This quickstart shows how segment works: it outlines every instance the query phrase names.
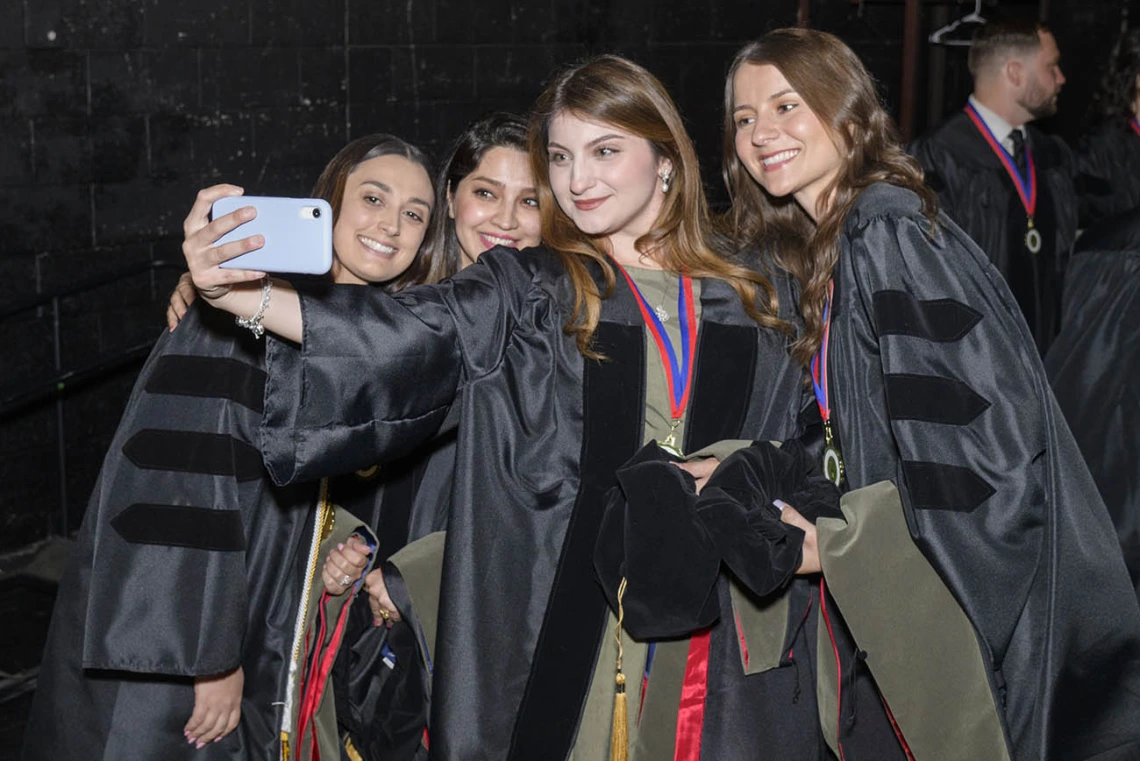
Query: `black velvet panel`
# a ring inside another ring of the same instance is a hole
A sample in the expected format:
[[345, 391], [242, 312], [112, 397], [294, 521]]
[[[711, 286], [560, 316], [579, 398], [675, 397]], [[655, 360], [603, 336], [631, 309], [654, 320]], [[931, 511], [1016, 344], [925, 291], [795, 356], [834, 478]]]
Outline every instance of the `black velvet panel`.
[[701, 327], [688, 423], [685, 438], [685, 452], [691, 452], [722, 440], [739, 438], [749, 403], [757, 358], [757, 328], [706, 322]]
[[604, 362], [586, 361], [584, 372], [584, 428], [581, 463], [581, 485], [567, 532], [547, 610], [540, 633], [507, 758], [513, 761], [565, 758], [573, 742], [581, 709], [593, 674], [596, 646], [604, 630], [607, 612], [606, 599], [593, 573], [594, 550], [603, 516], [606, 492], [616, 484], [616, 471], [639, 447], [642, 435], [643, 384], [645, 375], [643, 327], [600, 322], [594, 335], [595, 347], [610, 359]]
[[263, 411], [266, 374], [262, 369], [230, 357], [169, 355], [159, 357], [153, 373], [147, 381], [145, 388], [148, 393], [229, 399], [259, 414]]
[[648, 444], [617, 472], [619, 487], [611, 488], [595, 553], [595, 568], [612, 610], [618, 611], [617, 593], [623, 577], [628, 581], [623, 600], [623, 628], [636, 639], [654, 640], [686, 636], [715, 622], [719, 615], [715, 589], [721, 558], [694, 512], [697, 500], [694, 478], [673, 465], [671, 456], [655, 444]]
[[967, 425], [990, 407], [991, 403], [972, 390], [967, 384], [956, 379], [914, 374], [887, 374], [884, 379], [889, 416], [893, 420], [915, 420], [953, 425]]
[[209, 508], [179, 505], [135, 503], [131, 505], [113, 519], [110, 524], [125, 541], [137, 544], [149, 544], [228, 552], [245, 550], [244, 530], [240, 513], [235, 510], [218, 510]]
[[922, 338], [934, 342], [951, 342], [958, 341], [972, 330], [982, 318], [982, 314], [967, 305], [952, 299], [943, 299], [920, 301], [908, 292], [897, 290], [880, 290], [873, 294], [873, 305], [876, 327], [879, 335], [906, 335]]
[[262, 477], [264, 472], [259, 451], [249, 444], [226, 434], [144, 429], [131, 437], [123, 446], [123, 453], [138, 468], [236, 477], [237, 481], [249, 481]]
[[914, 508], [963, 512], [971, 512], [995, 493], [995, 488], [971, 470], [963, 467], [929, 462], [903, 461], [902, 465], [911, 504]]

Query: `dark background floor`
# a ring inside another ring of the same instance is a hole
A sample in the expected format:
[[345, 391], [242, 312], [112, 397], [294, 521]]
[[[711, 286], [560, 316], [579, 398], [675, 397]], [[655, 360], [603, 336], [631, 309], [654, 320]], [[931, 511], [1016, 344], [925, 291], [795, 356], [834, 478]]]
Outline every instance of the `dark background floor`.
[[21, 574], [0, 579], [0, 654], [0, 753], [0, 761], [15, 761], [18, 757], [26, 719], [33, 694], [27, 681], [12, 685], [13, 675], [27, 675], [38, 666], [57, 586], [48, 580]]

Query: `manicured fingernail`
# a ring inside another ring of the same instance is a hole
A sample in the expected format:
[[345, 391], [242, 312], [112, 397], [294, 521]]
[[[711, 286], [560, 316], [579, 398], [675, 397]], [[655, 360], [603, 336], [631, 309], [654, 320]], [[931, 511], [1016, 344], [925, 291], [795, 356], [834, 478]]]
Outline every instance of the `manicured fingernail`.
[[195, 747], [197, 748], [195, 749], [200, 749], [204, 747], [206, 743], [202, 742], [198, 742]]
[[339, 543], [337, 547], [338, 547], [339, 550], [343, 550], [344, 549], [344, 545], [343, 543]]
[[778, 508], [782, 512], [787, 506], [787, 504], [781, 500], [775, 499], [772, 504]]
[[192, 744], [195, 742], [195, 738], [191, 737], [192, 736], [187, 735], [187, 742], [188, 744]]
[[222, 737], [217, 737], [219, 738], [214, 738], [216, 739], [212, 742], [216, 742], [215, 743], [220, 741], [224, 738]]

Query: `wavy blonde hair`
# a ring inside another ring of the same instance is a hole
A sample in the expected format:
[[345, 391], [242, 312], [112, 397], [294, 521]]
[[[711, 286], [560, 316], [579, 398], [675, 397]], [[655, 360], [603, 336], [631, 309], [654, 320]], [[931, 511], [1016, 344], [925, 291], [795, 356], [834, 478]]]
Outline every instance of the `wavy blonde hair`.
[[[823, 342], [823, 313], [830, 280], [839, 256], [839, 241], [847, 215], [861, 191], [873, 183], [885, 182], [912, 190], [921, 198], [923, 213], [933, 223], [938, 211], [937, 196], [925, 185], [920, 165], [906, 153], [897, 136], [896, 127], [879, 100], [873, 79], [855, 53], [835, 36], [812, 29], [790, 28], [773, 30], [740, 50], [734, 59], [725, 84], [724, 149], [723, 177], [733, 204], [727, 219], [730, 235], [737, 244], [762, 241], [776, 252], [776, 261], [796, 278], [800, 286], [799, 306], [805, 328], [792, 346], [793, 357], [806, 367]], [[842, 166], [836, 178], [819, 196], [831, 204], [816, 225], [791, 196], [776, 198], [764, 191], [746, 170], [735, 151], [734, 78], [742, 65], [774, 65], [826, 128], [838, 150]]]
[[[573, 312], [564, 330], [575, 337], [579, 349], [586, 357], [600, 357], [590, 346], [601, 313], [601, 300], [612, 295], [616, 276], [608, 255], [605, 238], [584, 234], [558, 205], [550, 185], [548, 144], [550, 123], [558, 114], [566, 112], [589, 120], [604, 123], [649, 141], [657, 155], [670, 159], [673, 166], [671, 188], [651, 229], [634, 243], [638, 251], [649, 254], [666, 270], [701, 278], [718, 278], [732, 285], [750, 316], [762, 325], [790, 333], [789, 325], [778, 318], [778, 298], [770, 280], [749, 268], [720, 257], [711, 247], [711, 220], [702, 185], [697, 157], [678, 111], [662, 84], [641, 66], [615, 55], [602, 55], [565, 70], [549, 84], [536, 103], [528, 130], [528, 152], [539, 195], [543, 242], [560, 255], [572, 281], [575, 299]], [[602, 273], [603, 287], [599, 288], [587, 265], [595, 262]]]

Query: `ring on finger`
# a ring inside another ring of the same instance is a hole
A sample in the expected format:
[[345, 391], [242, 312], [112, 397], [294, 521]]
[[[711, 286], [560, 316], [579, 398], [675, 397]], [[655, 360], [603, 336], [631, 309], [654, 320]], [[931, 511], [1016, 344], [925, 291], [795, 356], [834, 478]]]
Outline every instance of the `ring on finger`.
[[351, 575], [345, 574], [342, 578], [340, 584], [345, 587], [349, 586], [352, 580]]
[[379, 613], [380, 617], [386, 622], [390, 620], [391, 614], [386, 608], [380, 608]]

